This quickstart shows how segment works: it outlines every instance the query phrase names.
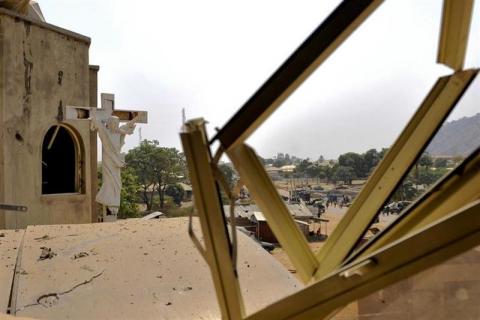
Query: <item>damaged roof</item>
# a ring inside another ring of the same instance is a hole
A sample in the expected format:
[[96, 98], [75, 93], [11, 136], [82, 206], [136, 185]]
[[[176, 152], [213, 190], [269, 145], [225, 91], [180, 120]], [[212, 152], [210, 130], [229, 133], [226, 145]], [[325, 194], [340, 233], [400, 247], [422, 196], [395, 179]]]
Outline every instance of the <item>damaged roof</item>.
[[[12, 295], [12, 309], [17, 316], [54, 319], [82, 319], [91, 318], [114, 319], [122, 318], [217, 319], [220, 315], [209, 268], [187, 235], [188, 218], [171, 218], [148, 220], [129, 220], [111, 223], [76, 225], [30, 226], [21, 232], [5, 231], [5, 237], [0, 238], [0, 294], [1, 312], [6, 313], [15, 264], [19, 252]], [[239, 249], [238, 267], [241, 286], [247, 313], [252, 313], [279, 299], [295, 292], [301, 287], [297, 280], [260, 246], [242, 233], [238, 233]], [[195, 229], [198, 236], [201, 232], [196, 220]], [[19, 244], [24, 236], [23, 245]]]

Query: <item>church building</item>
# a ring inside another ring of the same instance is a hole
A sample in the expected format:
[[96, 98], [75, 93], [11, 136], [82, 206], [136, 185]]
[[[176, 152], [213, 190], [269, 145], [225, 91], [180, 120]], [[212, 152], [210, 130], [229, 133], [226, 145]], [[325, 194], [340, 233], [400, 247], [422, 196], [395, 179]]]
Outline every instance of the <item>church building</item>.
[[82, 106], [97, 107], [97, 78], [98, 66], [89, 65], [90, 38], [0, 7], [0, 203], [27, 206], [27, 212], [0, 210], [0, 229], [16, 229], [35, 224], [68, 224], [97, 222], [95, 198], [97, 190], [97, 133], [90, 130], [89, 121], [64, 120], [65, 106]]

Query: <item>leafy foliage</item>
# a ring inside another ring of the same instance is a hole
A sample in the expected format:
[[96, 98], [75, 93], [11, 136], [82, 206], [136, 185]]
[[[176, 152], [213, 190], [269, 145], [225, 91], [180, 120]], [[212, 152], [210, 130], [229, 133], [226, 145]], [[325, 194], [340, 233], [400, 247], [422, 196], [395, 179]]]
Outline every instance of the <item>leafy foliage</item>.
[[165, 194], [171, 197], [176, 205], [180, 205], [184, 196], [185, 191], [184, 191], [183, 187], [179, 184], [171, 184], [173, 185], [168, 185], [165, 190]]
[[123, 168], [121, 173], [122, 185], [120, 205], [119, 213], [118, 214], [118, 218], [132, 218], [138, 216], [138, 209], [136, 204], [138, 199], [137, 194], [140, 188], [137, 178], [132, 168], [127, 167]]
[[226, 164], [222, 163], [224, 164], [220, 164], [219, 167], [220, 170], [223, 174], [226, 180], [226, 181], [230, 188], [233, 188], [235, 184], [236, 179], [236, 175], [237, 176], [235, 171], [230, 165]]
[[[138, 179], [133, 170], [128, 167], [124, 167], [126, 168], [122, 168], [121, 174], [122, 186], [121, 193], [120, 206], [118, 214], [118, 218], [124, 219], [129, 218], [138, 217], [138, 209], [136, 204], [138, 199], [137, 194], [140, 189], [140, 184], [138, 183]], [[98, 188], [100, 188], [102, 181], [103, 176], [102, 174], [101, 165], [99, 165], [97, 173], [98, 183]]]
[[174, 148], [159, 147], [159, 141], [153, 140], [145, 140], [137, 147], [130, 150], [126, 156], [127, 165], [132, 168], [138, 177], [142, 192], [142, 200], [147, 206], [147, 210], [152, 210], [154, 196], [155, 192], [159, 197], [159, 206], [163, 209], [165, 202], [165, 191], [168, 185], [175, 184], [184, 178], [186, 172], [184, 155]]
[[351, 184], [353, 179], [364, 179], [368, 177], [386, 153], [387, 149], [383, 149], [379, 152], [374, 149], [370, 149], [366, 153], [361, 154], [350, 152], [340, 155], [337, 162], [329, 165], [325, 165], [325, 160], [322, 155], [319, 157], [319, 161], [312, 162], [309, 158], [298, 161], [295, 170], [295, 177], [315, 178], [326, 179], [330, 182], [340, 182]]
[[339, 165], [340, 166], [336, 167], [334, 177], [335, 181], [341, 181], [347, 184], [351, 184], [353, 179], [357, 178], [356, 177], [355, 169], [351, 166], [347, 166]]

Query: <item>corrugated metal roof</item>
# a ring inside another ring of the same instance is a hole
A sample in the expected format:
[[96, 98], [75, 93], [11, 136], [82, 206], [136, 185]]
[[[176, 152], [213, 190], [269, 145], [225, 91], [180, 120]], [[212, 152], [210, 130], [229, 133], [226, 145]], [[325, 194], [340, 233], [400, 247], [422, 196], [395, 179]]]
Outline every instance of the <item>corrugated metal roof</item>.
[[290, 212], [293, 216], [298, 218], [299, 217], [308, 218], [313, 217], [313, 213], [305, 205], [301, 204], [287, 204], [287, 206]]
[[266, 221], [266, 219], [263, 214], [262, 212], [256, 211], [251, 214], [251, 217], [255, 219], [255, 221], [259, 222], [262, 221]]
[[185, 191], [192, 191], [192, 189], [191, 185], [190, 185], [183, 183], [179, 183]]
[[[234, 211], [235, 217], [246, 218], [250, 218], [253, 212], [255, 211], [259, 211], [258, 207], [255, 205], [235, 205], [234, 207]], [[230, 205], [224, 205], [223, 207], [225, 216], [228, 217], [230, 216]]]

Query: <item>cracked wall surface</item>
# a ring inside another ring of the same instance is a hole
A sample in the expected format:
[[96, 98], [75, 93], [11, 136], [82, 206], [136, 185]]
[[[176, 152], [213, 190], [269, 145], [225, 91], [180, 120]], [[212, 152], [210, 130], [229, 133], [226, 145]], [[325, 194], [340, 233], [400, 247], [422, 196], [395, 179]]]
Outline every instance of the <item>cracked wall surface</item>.
[[42, 140], [50, 126], [57, 124], [58, 108], [65, 105], [88, 106], [90, 101], [89, 68], [88, 54], [89, 41], [40, 23], [35, 23], [0, 10], [0, 197], [0, 202], [22, 204], [28, 207], [28, 213], [0, 212], [0, 229], [24, 228], [30, 224], [82, 223], [92, 222], [91, 167], [96, 166], [91, 164], [90, 151], [91, 135], [87, 122], [66, 123], [77, 132], [82, 144], [85, 155], [83, 181], [84, 194], [57, 195], [42, 196], [41, 158]]

